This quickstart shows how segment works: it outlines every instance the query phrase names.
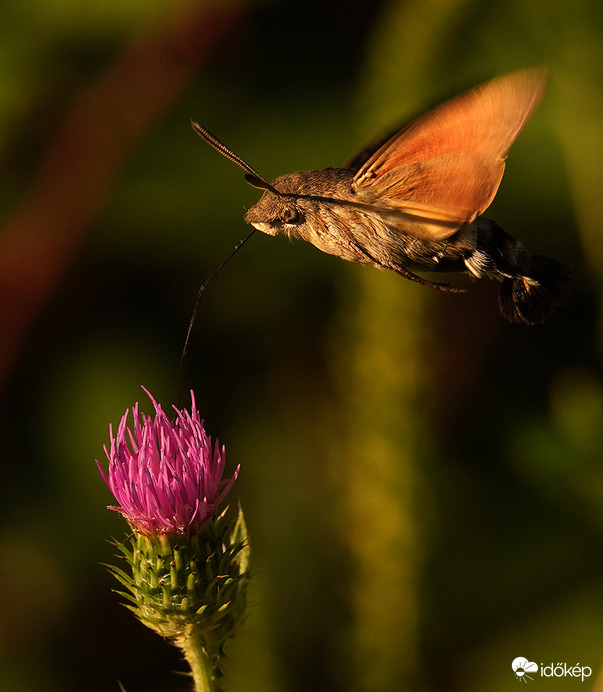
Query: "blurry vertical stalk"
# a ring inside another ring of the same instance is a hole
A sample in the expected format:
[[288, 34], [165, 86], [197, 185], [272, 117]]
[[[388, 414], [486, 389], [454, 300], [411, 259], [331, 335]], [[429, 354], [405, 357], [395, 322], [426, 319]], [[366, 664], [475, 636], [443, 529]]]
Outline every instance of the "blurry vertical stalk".
[[341, 478], [345, 479], [342, 533], [351, 555], [350, 607], [352, 619], [344, 665], [350, 676], [345, 689], [378, 691], [414, 689], [418, 617], [417, 586], [420, 534], [417, 528], [418, 492], [418, 466], [429, 445], [424, 398], [429, 396], [424, 344], [426, 292], [418, 287], [404, 286], [400, 277], [368, 270], [361, 272], [357, 303], [348, 314], [350, 345], [341, 375], [347, 421], [347, 443], [341, 451]]
[[[421, 567], [421, 505], [426, 505], [420, 489], [420, 469], [432, 443], [429, 424], [429, 403], [435, 395], [430, 377], [432, 369], [427, 346], [428, 303], [435, 297], [429, 290], [406, 282], [401, 277], [368, 269], [354, 271], [359, 280], [358, 293], [349, 300], [341, 321], [348, 340], [336, 353], [345, 421], [347, 443], [338, 451], [343, 489], [342, 534], [350, 552], [352, 571], [349, 590], [351, 621], [342, 663], [349, 676], [344, 688], [374, 692], [419, 689], [418, 650], [418, 585]], [[444, 38], [469, 4], [468, 0], [417, 1], [393, 4], [384, 16], [371, 47], [364, 89], [361, 99], [363, 116], [386, 127], [395, 124], [406, 108], [429, 102], [429, 72]]]

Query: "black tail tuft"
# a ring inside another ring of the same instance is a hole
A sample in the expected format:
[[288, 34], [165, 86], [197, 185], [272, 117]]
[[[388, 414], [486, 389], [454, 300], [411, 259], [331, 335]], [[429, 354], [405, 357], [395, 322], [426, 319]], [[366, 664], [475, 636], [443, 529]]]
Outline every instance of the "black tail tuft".
[[530, 325], [543, 324], [551, 315], [567, 298], [571, 276], [569, 268], [561, 262], [541, 256], [536, 255], [529, 258], [530, 263], [525, 273], [513, 278], [505, 278], [502, 283], [499, 296], [499, 306], [502, 315], [512, 323]]

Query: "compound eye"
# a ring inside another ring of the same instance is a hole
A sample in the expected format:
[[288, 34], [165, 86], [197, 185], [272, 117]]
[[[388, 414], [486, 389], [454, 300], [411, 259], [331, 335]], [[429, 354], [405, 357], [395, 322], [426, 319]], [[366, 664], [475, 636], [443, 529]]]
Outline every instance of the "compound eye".
[[286, 207], [282, 209], [279, 215], [279, 218], [282, 223], [289, 224], [294, 224], [300, 221], [300, 215], [298, 211], [295, 207], [291, 206], [292, 207]]

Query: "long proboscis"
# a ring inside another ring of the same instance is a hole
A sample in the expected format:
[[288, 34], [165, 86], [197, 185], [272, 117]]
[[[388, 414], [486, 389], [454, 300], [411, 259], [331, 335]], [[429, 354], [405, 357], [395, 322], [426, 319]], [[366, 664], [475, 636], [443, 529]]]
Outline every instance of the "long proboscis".
[[257, 188], [267, 190], [279, 196], [279, 193], [267, 180], [242, 158], [236, 154], [208, 130], [196, 122], [191, 120], [191, 124], [195, 132], [208, 144], [226, 158], [233, 162], [246, 172], [245, 178], [248, 183]]
[[183, 377], [184, 365], [188, 351], [191, 334], [198, 314], [202, 297], [207, 287], [210, 283], [252, 235], [256, 229], [252, 228], [233, 248], [230, 252], [208, 276], [199, 288], [188, 327], [180, 359], [178, 374], [178, 395], [177, 400], [180, 404], [183, 388]]

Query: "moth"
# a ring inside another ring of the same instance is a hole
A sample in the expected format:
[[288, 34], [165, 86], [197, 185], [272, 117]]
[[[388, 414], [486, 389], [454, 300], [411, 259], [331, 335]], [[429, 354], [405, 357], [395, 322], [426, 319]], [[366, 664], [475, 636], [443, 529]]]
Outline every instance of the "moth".
[[496, 78], [447, 101], [392, 134], [368, 146], [340, 168], [293, 172], [269, 182], [198, 123], [192, 122], [193, 128], [205, 141], [243, 169], [248, 183], [264, 191], [260, 200], [245, 213], [244, 220], [255, 229], [272, 236], [286, 236], [310, 242], [320, 250], [343, 259], [389, 270], [413, 281], [442, 291], [464, 291], [420, 276], [415, 271], [464, 273], [475, 279], [487, 277], [501, 281], [499, 304], [501, 314], [512, 323], [531, 325], [543, 323], [566, 298], [570, 275], [566, 265], [556, 260], [527, 253], [522, 244], [482, 214], [489, 207], [499, 187], [504, 172], [507, 153], [542, 97], [546, 78], [545, 69], [529, 68]]

